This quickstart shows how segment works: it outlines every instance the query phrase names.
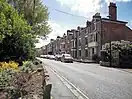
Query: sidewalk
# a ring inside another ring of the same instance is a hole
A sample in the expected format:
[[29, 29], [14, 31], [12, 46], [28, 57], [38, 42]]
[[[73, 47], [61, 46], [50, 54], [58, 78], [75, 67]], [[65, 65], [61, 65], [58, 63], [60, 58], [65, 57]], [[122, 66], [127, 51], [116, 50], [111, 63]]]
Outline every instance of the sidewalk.
[[74, 59], [74, 61], [84, 63], [97, 63], [95, 61], [91, 60], [84, 59], [86, 60], [80, 59]]
[[132, 69], [121, 69], [124, 71], [130, 73], [132, 73]]
[[52, 98], [50, 99], [76, 99], [76, 98], [72, 93], [62, 82], [52, 71], [49, 71], [51, 70], [47, 67], [45, 67], [48, 72], [48, 73], [50, 77], [50, 82], [52, 83], [51, 96]]

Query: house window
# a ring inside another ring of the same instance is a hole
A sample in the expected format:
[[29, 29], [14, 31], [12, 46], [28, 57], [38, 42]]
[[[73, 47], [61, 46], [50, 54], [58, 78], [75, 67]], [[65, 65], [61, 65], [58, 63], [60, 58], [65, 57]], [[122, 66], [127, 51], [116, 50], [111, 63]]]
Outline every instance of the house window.
[[87, 28], [84, 29], [85, 35], [87, 32]]
[[97, 42], [97, 33], [93, 35], [93, 42]]
[[79, 34], [80, 37], [80, 31], [78, 32]]
[[98, 36], [97, 33], [96, 34], [95, 39], [96, 37], [95, 41], [97, 42], [98, 37], [96, 36]]
[[88, 57], [88, 51], [89, 50], [85, 49], [85, 56]]
[[81, 39], [79, 39], [79, 46], [81, 46]]
[[74, 56], [74, 51], [72, 49], [71, 54], [71, 56], [74, 57], [73, 54]]
[[74, 35], [72, 33], [72, 39], [74, 39]]
[[89, 33], [91, 33], [91, 24], [89, 28]]
[[91, 34], [89, 34], [89, 42], [93, 42], [93, 35]]
[[97, 41], [96, 40], [96, 35], [94, 33], [93, 38], [93, 42]]
[[89, 33], [89, 26], [87, 29], [87, 33]]
[[87, 45], [88, 44], [88, 40], [86, 36], [85, 38], [85, 44]]
[[94, 23], [94, 30], [96, 30], [96, 23]]
[[76, 40], [74, 40], [74, 47], [76, 47]]
[[88, 28], [86, 28], [86, 35], [88, 32]]
[[92, 27], [92, 31], [95, 30], [95, 26], [93, 22]]
[[92, 48], [92, 54], [94, 54], [94, 48]]
[[81, 50], [79, 50], [79, 56], [81, 56]]
[[74, 41], [72, 41], [72, 49], [74, 46]]

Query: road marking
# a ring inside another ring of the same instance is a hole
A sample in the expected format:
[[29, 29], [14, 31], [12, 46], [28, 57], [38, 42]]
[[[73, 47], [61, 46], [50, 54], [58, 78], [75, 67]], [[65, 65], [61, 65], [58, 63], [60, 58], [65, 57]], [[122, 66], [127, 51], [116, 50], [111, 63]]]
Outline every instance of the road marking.
[[[57, 77], [60, 78], [61, 81], [64, 83], [65, 86], [77, 97], [77, 99], [91, 99], [86, 95], [83, 92], [68, 80], [64, 77], [59, 75], [59, 73], [58, 74], [57, 71], [49, 66], [47, 66], [47, 68], [49, 68]], [[41, 59], [39, 59], [40, 61]], [[46, 64], [45, 65], [46, 65]], [[46, 66], [45, 66], [46, 67]]]
[[59, 75], [54, 69], [49, 66], [47, 66], [59, 79], [60, 77], [60, 79], [69, 90], [78, 98], [76, 99], [89, 99], [88, 96], [87, 96], [78, 88], [69, 81], [64, 77]]

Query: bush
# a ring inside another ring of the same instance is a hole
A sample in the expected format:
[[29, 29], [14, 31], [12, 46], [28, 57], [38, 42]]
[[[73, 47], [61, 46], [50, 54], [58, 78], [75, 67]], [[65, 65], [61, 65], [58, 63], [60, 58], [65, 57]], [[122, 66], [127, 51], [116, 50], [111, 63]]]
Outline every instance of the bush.
[[33, 69], [32, 65], [33, 65], [31, 61], [27, 61], [23, 62], [23, 65], [20, 70], [23, 72], [24, 72], [28, 73], [33, 71]]
[[13, 77], [13, 74], [17, 73], [12, 69], [7, 69], [5, 70], [0, 71], [0, 88], [10, 86], [10, 83]]
[[18, 63], [13, 61], [9, 61], [8, 63], [6, 62], [0, 62], [0, 71], [8, 69], [12, 69], [17, 70], [18, 68], [19, 63], [18, 65]]
[[12, 78], [14, 73], [18, 70], [18, 63], [13, 61], [8, 61], [10, 62], [0, 62], [0, 87], [6, 87], [10, 85], [10, 82]]
[[0, 0], [0, 47], [0, 61], [5, 61], [12, 60], [16, 61], [19, 60], [20, 64], [23, 61], [33, 58], [35, 53], [35, 43], [37, 42], [35, 33], [34, 35], [32, 29], [32, 28], [27, 22], [24, 18], [24, 16], [20, 14], [10, 5], [6, 2], [8, 0]]

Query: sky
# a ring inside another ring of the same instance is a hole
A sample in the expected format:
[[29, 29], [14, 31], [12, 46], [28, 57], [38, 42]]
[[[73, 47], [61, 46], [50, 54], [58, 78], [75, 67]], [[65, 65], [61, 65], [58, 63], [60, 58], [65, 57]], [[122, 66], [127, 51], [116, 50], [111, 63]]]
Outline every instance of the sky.
[[[39, 39], [39, 43], [35, 45], [37, 46], [35, 47], [41, 47], [49, 43], [50, 41], [50, 39], [56, 39], [57, 36], [63, 36], [64, 32], [65, 34], [68, 29], [76, 29], [78, 25], [79, 26], [85, 27], [87, 25], [85, 25], [87, 20], [91, 21], [94, 14], [98, 12], [102, 15], [101, 16], [105, 18], [107, 15], [108, 17], [108, 8], [109, 2], [113, 2], [116, 3], [117, 7], [117, 16], [118, 20], [125, 21], [127, 21], [130, 28], [132, 28], [132, 10], [131, 12], [132, 6], [132, 0], [42, 0], [43, 4], [47, 6], [48, 7], [49, 15], [49, 22], [48, 20], [50, 27], [51, 25], [52, 30], [53, 31], [49, 34], [47, 39], [45, 40], [43, 40]], [[66, 13], [63, 13], [64, 12]], [[69, 15], [70, 14], [72, 15]]]

